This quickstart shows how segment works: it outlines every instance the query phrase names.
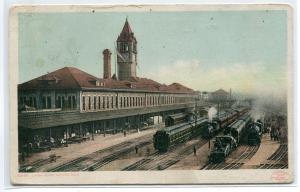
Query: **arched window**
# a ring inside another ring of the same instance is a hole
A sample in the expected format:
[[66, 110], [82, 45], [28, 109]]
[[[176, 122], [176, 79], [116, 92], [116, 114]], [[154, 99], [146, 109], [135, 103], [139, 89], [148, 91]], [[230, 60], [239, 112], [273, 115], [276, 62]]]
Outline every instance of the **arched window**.
[[110, 105], [109, 100], [109, 96], [107, 96], [106, 100], [107, 108], [109, 108], [109, 103]]
[[90, 111], [91, 107], [91, 97], [89, 95], [88, 100], [88, 108]]
[[101, 107], [101, 103], [100, 98], [102, 97], [98, 96], [98, 109], [102, 108]]
[[105, 109], [105, 96], [102, 96], [102, 108]]
[[82, 106], [83, 110], [86, 110], [85, 95], [84, 97], [83, 95], [82, 100]]

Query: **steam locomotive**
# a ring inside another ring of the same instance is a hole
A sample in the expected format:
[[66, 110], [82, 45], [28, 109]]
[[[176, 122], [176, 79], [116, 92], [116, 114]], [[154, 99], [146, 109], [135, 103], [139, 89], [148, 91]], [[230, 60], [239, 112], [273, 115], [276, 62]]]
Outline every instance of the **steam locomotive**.
[[261, 141], [262, 134], [264, 130], [264, 126], [261, 120], [257, 120], [256, 122], [251, 123], [249, 127], [248, 128], [247, 133], [248, 131], [247, 136], [247, 140], [248, 144], [253, 146], [258, 145], [262, 142]]
[[234, 122], [227, 127], [226, 128], [225, 132], [227, 133], [223, 136], [216, 137], [213, 148], [209, 156], [209, 161], [215, 163], [223, 162], [228, 155], [238, 146], [241, 141], [242, 137], [244, 136], [251, 121], [250, 113], [249, 112], [241, 116]]

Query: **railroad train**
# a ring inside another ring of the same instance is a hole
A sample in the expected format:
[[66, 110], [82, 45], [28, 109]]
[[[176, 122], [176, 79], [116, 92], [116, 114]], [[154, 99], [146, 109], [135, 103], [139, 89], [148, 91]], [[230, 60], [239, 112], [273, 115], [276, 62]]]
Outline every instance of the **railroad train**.
[[154, 144], [154, 148], [160, 152], [164, 152], [168, 151], [169, 147], [173, 146], [173, 145], [181, 143], [186, 141], [192, 138], [200, 135], [202, 130], [204, 126], [206, 126], [208, 122], [208, 118], [200, 118], [194, 121], [186, 122], [174, 125], [174, 126], [167, 127], [161, 130], [159, 130], [154, 134], [153, 138]]
[[248, 126], [247, 135], [247, 140], [248, 144], [253, 146], [258, 145], [262, 142], [261, 141], [262, 134], [264, 131], [264, 127], [262, 121], [258, 120], [255, 122], [251, 123], [249, 127]]
[[166, 152], [169, 148], [171, 146], [185, 141], [197, 136], [202, 135], [202, 137], [209, 138], [213, 137], [215, 134], [234, 121], [241, 115], [242, 115], [250, 109], [244, 108], [240, 108], [233, 110], [229, 110], [220, 114], [215, 118], [211, 122], [208, 118], [204, 118], [204, 117], [181, 123], [166, 127], [163, 129], [156, 132], [153, 137], [154, 148], [161, 152]]
[[234, 109], [228, 110], [219, 114], [218, 115], [218, 116], [213, 118], [211, 122], [211, 126], [206, 126], [203, 131], [202, 137], [206, 139], [210, 139], [215, 136], [218, 132], [222, 130], [226, 132], [225, 129], [225, 128], [233, 122], [239, 117], [245, 114], [245, 113], [250, 110], [247, 108], [236, 108], [238, 109]]
[[166, 117], [165, 122], [165, 127], [167, 127], [171, 126], [185, 122], [187, 122], [190, 118], [190, 116], [188, 114], [184, 113], [176, 113], [178, 114], [169, 115]]
[[209, 156], [209, 161], [215, 163], [223, 162], [228, 155], [239, 145], [242, 139], [248, 130], [249, 124], [251, 124], [251, 119], [250, 114], [249, 112], [241, 116], [234, 122], [229, 125], [225, 130], [226, 134], [223, 136], [216, 137], [213, 148]]

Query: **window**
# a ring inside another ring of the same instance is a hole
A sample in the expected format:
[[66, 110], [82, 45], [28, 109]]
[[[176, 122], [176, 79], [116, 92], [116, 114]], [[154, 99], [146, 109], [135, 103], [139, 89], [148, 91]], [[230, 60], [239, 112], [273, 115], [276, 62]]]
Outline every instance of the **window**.
[[72, 96], [72, 108], [75, 109], [76, 107], [76, 100], [75, 96]]
[[91, 97], [89, 95], [88, 100], [88, 108], [90, 111], [91, 107]]
[[45, 109], [47, 108], [46, 99], [46, 97], [44, 95], [42, 98], [42, 108]]
[[61, 101], [62, 105], [62, 106], [60, 107], [65, 108], [65, 100], [63, 95], [62, 98], [62, 103]]
[[102, 108], [101, 107], [101, 103], [100, 98], [102, 97], [98, 96], [98, 109]]
[[105, 109], [105, 97], [103, 95], [102, 100], [102, 108]]
[[71, 101], [72, 103], [71, 98], [71, 96], [68, 96], [68, 104], [67, 108], [71, 108], [72, 106]]
[[62, 103], [61, 96], [58, 96], [57, 101], [57, 106], [58, 108], [62, 108], [61, 101]]
[[93, 99], [94, 105], [94, 109], [96, 109], [96, 103], [97, 99], [95, 95], [94, 97], [94, 101]]
[[115, 107], [113, 106], [114, 104], [114, 98], [115, 97], [111, 96], [111, 108]]
[[107, 108], [109, 108], [109, 96], [107, 96], [106, 105], [107, 103]]
[[29, 106], [33, 106], [33, 98], [31, 97], [29, 97]]
[[51, 107], [51, 96], [47, 96], [47, 108], [50, 109]]
[[82, 104], [83, 110], [86, 110], [85, 97], [84, 95], [82, 98]]
[[118, 96], [116, 96], [115, 99], [115, 105], [117, 109], [118, 107]]
[[33, 107], [37, 108], [37, 104], [36, 97], [33, 97]]

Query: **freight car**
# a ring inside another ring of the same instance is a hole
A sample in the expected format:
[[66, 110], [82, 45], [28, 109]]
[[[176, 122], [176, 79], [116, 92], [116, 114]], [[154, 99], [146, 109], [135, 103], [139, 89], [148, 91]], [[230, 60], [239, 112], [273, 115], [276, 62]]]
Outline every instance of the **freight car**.
[[206, 126], [208, 122], [208, 118], [201, 118], [195, 121], [192, 121], [178, 124], [168, 127], [165, 128], [156, 132], [153, 137], [154, 148], [160, 152], [166, 152], [169, 148], [169, 147], [186, 141], [192, 138], [200, 135], [202, 130], [204, 126]]
[[178, 114], [169, 115], [166, 117], [165, 122], [165, 127], [167, 127], [171, 126], [185, 122], [187, 122], [189, 119], [189, 115], [188, 115], [184, 113], [176, 113]]

